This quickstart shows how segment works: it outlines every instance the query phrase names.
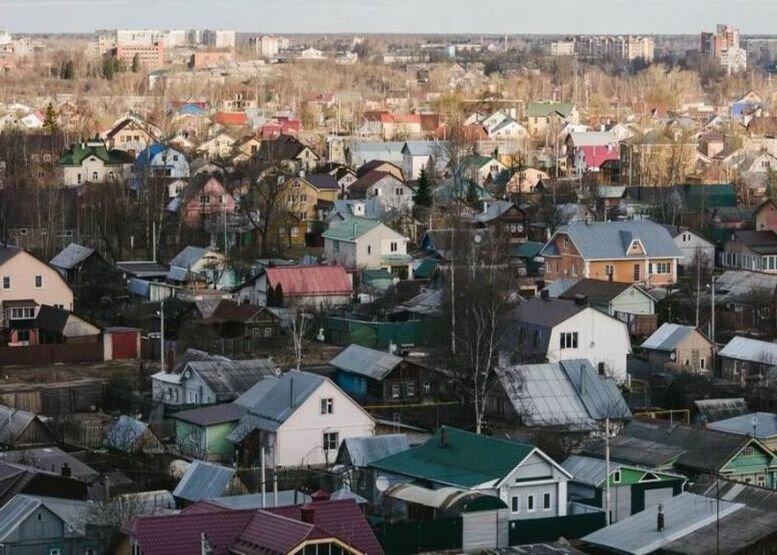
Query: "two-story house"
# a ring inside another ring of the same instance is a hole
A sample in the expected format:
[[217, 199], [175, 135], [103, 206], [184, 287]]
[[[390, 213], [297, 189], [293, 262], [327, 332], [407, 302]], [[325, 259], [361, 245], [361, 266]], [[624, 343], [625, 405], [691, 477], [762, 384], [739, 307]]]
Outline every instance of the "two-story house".
[[311, 148], [303, 143], [295, 137], [290, 135], [280, 135], [277, 139], [263, 141], [256, 156], [259, 162], [269, 164], [280, 164], [284, 165], [291, 171], [296, 173], [302, 171], [308, 173], [313, 171], [319, 163], [320, 158]]
[[492, 230], [493, 236], [512, 244], [520, 243], [527, 240], [529, 220], [528, 213], [513, 202], [501, 200], [483, 201], [483, 211], [473, 216], [473, 223], [476, 227]]
[[232, 153], [236, 140], [225, 132], [221, 132], [201, 143], [196, 149], [196, 153], [208, 160], [225, 160], [229, 158]]
[[348, 194], [349, 199], [366, 199], [379, 198], [383, 207], [387, 211], [410, 212], [414, 205], [413, 196], [415, 192], [412, 188], [392, 174], [380, 171], [371, 171], [358, 179], [349, 187]]
[[179, 196], [179, 209], [180, 218], [190, 227], [194, 228], [200, 226], [203, 221], [212, 220], [220, 221], [237, 213], [238, 206], [234, 195], [230, 192], [217, 174], [201, 174], [192, 179], [191, 183], [182, 192]]
[[373, 418], [333, 382], [325, 377], [296, 370], [292, 370], [278, 377], [268, 377], [239, 397], [235, 403], [246, 408], [246, 413], [227, 438], [240, 448], [240, 461], [251, 464], [261, 459], [261, 449], [266, 450], [264, 459], [268, 466], [298, 467], [328, 465], [334, 462], [341, 443], [345, 438], [370, 436], [374, 434], [375, 424]]
[[449, 158], [448, 150], [449, 146], [447, 142], [441, 141], [407, 141], [402, 149], [402, 170], [406, 179], [411, 180], [415, 180], [419, 178], [422, 169], [427, 170], [433, 168], [435, 172], [444, 169]]
[[322, 207], [330, 208], [338, 197], [340, 188], [334, 176], [327, 174], [320, 174], [306, 175], [303, 170], [299, 176], [288, 179], [284, 185], [279, 204], [292, 216], [292, 224], [287, 227], [290, 244], [305, 245], [306, 234], [314, 233], [315, 223], [321, 221], [322, 213], [329, 210], [322, 211]]
[[63, 277], [57, 270], [18, 247], [0, 246], [0, 329], [8, 334], [8, 342], [15, 344], [27, 344], [30, 340], [30, 334], [39, 310], [43, 304], [71, 311], [73, 307], [73, 292]]
[[138, 156], [134, 165], [134, 173], [140, 177], [150, 176], [174, 179], [184, 179], [189, 177], [190, 173], [189, 163], [185, 155], [181, 152], [175, 149], [160, 143], [154, 143], [142, 151]]
[[695, 231], [687, 227], [668, 225], [663, 225], [673, 238], [677, 246], [683, 254], [683, 258], [680, 262], [680, 266], [689, 271], [698, 263], [708, 267], [714, 266], [715, 262], [715, 245]]
[[719, 265], [725, 268], [738, 269], [772, 274], [777, 273], [777, 233], [770, 230], [755, 231], [751, 230], [735, 230], [724, 244], [723, 251], [719, 256]]
[[161, 131], [155, 126], [150, 124], [137, 115], [130, 113], [116, 121], [108, 131], [104, 133], [104, 137], [107, 149], [114, 149], [124, 151], [134, 158], [139, 153], [158, 141], [161, 135]]
[[412, 279], [412, 257], [407, 254], [408, 239], [379, 221], [362, 218], [352, 218], [341, 222], [332, 223], [327, 231], [322, 236], [324, 240], [324, 250], [327, 260], [338, 262], [351, 271], [359, 271], [369, 269], [385, 269], [401, 279]]
[[559, 228], [541, 252], [546, 261], [546, 280], [551, 281], [563, 278], [588, 278], [626, 283], [639, 283], [649, 287], [676, 284], [678, 263], [683, 259], [683, 255], [666, 229], [660, 225], [650, 221], [588, 222], [575, 223]]
[[554, 131], [559, 132], [565, 123], [579, 123], [579, 113], [574, 104], [559, 102], [532, 102], [528, 104], [526, 113], [528, 130], [531, 135], [537, 136], [543, 134], [550, 128]]
[[543, 296], [533, 298], [520, 304], [508, 315], [515, 331], [502, 348], [506, 358], [541, 362], [546, 360], [552, 362], [574, 359], [587, 359], [596, 367], [600, 375], [611, 377], [620, 383], [627, 379], [627, 357], [631, 352], [631, 341], [626, 323], [587, 305], [584, 300], [553, 299]]
[[63, 153], [58, 162], [62, 175], [62, 184], [67, 187], [74, 187], [89, 183], [99, 183], [109, 181], [119, 181], [127, 178], [131, 171], [135, 157], [121, 150], [109, 150], [103, 141], [90, 141], [85, 143], [80, 143], [73, 145]]

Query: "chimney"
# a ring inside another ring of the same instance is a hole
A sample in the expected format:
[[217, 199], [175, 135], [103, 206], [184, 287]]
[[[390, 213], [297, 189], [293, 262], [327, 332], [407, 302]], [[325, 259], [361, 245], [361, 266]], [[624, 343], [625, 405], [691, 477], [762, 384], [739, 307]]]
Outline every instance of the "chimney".
[[576, 294], [574, 299], [577, 306], [586, 306], [587, 304], [587, 296], [580, 294]]
[[294, 384], [293, 377], [290, 377], [290, 387], [289, 404], [291, 408], [295, 408], [294, 388]]
[[659, 504], [658, 506], [657, 521], [657, 532], [663, 532], [665, 527], [665, 518], [663, 510], [663, 505]]
[[310, 503], [305, 505], [300, 508], [301, 521], [310, 524], [314, 524], [315, 509]]
[[447, 448], [449, 444], [448, 443], [448, 435], [447, 430], [445, 426], [442, 426], [440, 430], [440, 448]]
[[68, 478], [72, 476], [72, 472], [70, 467], [69, 467], [68, 463], [64, 463], [61, 468], [61, 475], [64, 477], [68, 477]]
[[547, 289], [542, 289], [540, 292], [540, 298], [543, 300], [549, 300], [549, 290]]

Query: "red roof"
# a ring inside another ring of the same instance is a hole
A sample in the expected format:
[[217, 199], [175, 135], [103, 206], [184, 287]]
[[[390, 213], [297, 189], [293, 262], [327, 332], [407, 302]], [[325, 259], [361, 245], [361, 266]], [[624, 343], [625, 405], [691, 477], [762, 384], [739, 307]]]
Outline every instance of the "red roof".
[[256, 305], [246, 304], [239, 304], [234, 301], [226, 299], [222, 299], [208, 319], [203, 319], [203, 323], [210, 324], [216, 323], [235, 322], [245, 323], [249, 321], [264, 310], [264, 308]]
[[301, 266], [299, 267], [284, 267], [268, 268], [266, 271], [269, 283], [273, 287], [282, 286], [284, 296], [343, 296], [352, 294], [352, 285], [347, 273], [342, 266]]
[[234, 550], [244, 555], [285, 555], [291, 552], [304, 541], [329, 538], [333, 536], [319, 529], [313, 524], [264, 511], [258, 511], [247, 527], [243, 531], [234, 546]]
[[441, 124], [441, 119], [439, 114], [433, 113], [426, 113], [424, 114], [420, 114], [420, 119], [422, 130], [425, 132], [433, 132], [437, 131]]
[[394, 116], [395, 122], [403, 124], [421, 124], [421, 114], [402, 114], [400, 115]]
[[245, 126], [249, 122], [245, 112], [218, 112], [215, 117], [216, 122], [222, 125], [229, 126]]
[[599, 169], [604, 162], [608, 161], [619, 160], [619, 149], [605, 146], [582, 146], [580, 149], [584, 156], [586, 165], [588, 168]]

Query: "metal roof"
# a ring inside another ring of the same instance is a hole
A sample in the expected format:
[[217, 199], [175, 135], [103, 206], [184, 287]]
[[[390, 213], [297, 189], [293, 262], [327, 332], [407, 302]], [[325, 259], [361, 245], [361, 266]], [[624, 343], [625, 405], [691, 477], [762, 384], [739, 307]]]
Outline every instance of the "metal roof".
[[708, 423], [726, 419], [748, 413], [749, 410], [744, 398], [731, 398], [727, 399], [710, 399], [698, 400], [694, 402], [701, 420]]
[[180, 420], [200, 426], [209, 426], [229, 422], [237, 421], [245, 414], [246, 408], [233, 403], [227, 403], [225, 404], [213, 405], [180, 412], [171, 415], [175, 419]]
[[759, 340], [742, 337], [733, 337], [719, 353], [720, 357], [773, 365], [777, 365], [777, 343], [773, 343]]
[[589, 361], [584, 359], [563, 360], [559, 363], [577, 392], [589, 415], [596, 420], [601, 420], [606, 418], [617, 419], [628, 419], [632, 416], [627, 404], [614, 380], [600, 376]]
[[425, 488], [421, 486], [407, 483], [408, 484], [398, 484], [387, 489], [384, 494], [385, 496], [411, 503], [444, 510], [453, 506], [458, 501], [469, 496], [468, 490], [454, 487], [444, 487], [436, 489]]
[[215, 360], [201, 360], [188, 362], [183, 369], [183, 373], [187, 369], [197, 373], [213, 392], [220, 401], [230, 401], [242, 394], [264, 378], [274, 375], [276, 366], [272, 359], [238, 360]]
[[260, 493], [229, 496], [207, 499], [208, 502], [227, 508], [235, 510], [248, 509], [258, 509], [269, 507], [295, 505], [303, 503], [307, 503], [311, 501], [311, 497], [303, 492], [292, 490], [282, 490], [277, 492], [278, 500], [277, 506], [275, 503], [274, 493], [268, 489], [265, 494], [265, 504], [262, 503], [262, 494]]
[[380, 221], [361, 217], [352, 217], [343, 221], [330, 224], [329, 229], [322, 234], [322, 238], [348, 242], [354, 242], [360, 237], [369, 232], [382, 225]]
[[87, 503], [83, 501], [18, 494], [0, 508], [0, 542], [4, 541], [15, 529], [39, 507], [43, 506], [62, 520], [64, 524], [79, 534], [84, 534], [84, 524], [83, 515], [87, 508]]
[[13, 445], [19, 437], [35, 419], [36, 415], [30, 412], [0, 405], [0, 444]]
[[202, 248], [201, 247], [187, 246], [174, 257], [170, 262], [170, 266], [173, 266], [186, 269], [190, 268], [209, 252], [208, 249]]
[[382, 380], [402, 362], [402, 358], [387, 352], [381, 351], [353, 344], [347, 347], [329, 362], [330, 365], [340, 370], [378, 380]]
[[337, 459], [340, 464], [348, 464], [355, 467], [365, 467], [375, 461], [411, 448], [406, 434], [389, 434], [385, 435], [364, 437], [345, 438], [341, 444]]
[[678, 347], [686, 338], [692, 334], [695, 329], [694, 326], [675, 324], [666, 322], [652, 334], [642, 343], [641, 347], [646, 349], [662, 351], [672, 351]]
[[769, 439], [777, 436], [777, 414], [764, 412], [754, 412], [756, 413], [745, 414], [727, 419], [706, 424], [708, 428], [724, 432], [742, 435], [748, 435], [760, 439]]
[[[606, 461], [602, 459], [580, 455], [571, 455], [561, 464], [573, 477], [573, 481], [597, 487], [604, 482], [606, 474]], [[610, 472], [611, 474], [622, 467], [619, 463], [610, 461]]]
[[353, 290], [351, 282], [343, 266], [334, 265], [329, 266], [281, 267], [267, 268], [266, 273], [269, 284], [275, 287], [281, 285], [284, 297], [299, 296], [311, 296], [332, 295], [341, 296], [350, 295]]
[[605, 146], [617, 144], [617, 140], [613, 133], [609, 131], [584, 131], [580, 132], [572, 131], [569, 135], [570, 140], [575, 147], [590, 146]]
[[235, 474], [235, 469], [194, 459], [173, 492], [174, 497], [188, 501], [195, 502], [210, 498], [221, 497], [226, 491]]
[[[590, 260], [626, 259], [631, 258], [637, 259], [652, 258], [682, 258], [682, 254], [667, 230], [659, 224], [646, 220], [636, 220], [632, 221], [610, 222], [575, 223], [562, 227], [555, 233], [560, 234], [567, 234], [583, 258]], [[631, 255], [627, 254], [630, 244], [638, 239], [644, 247], [645, 255], [639, 254]]]
[[[685, 452], [682, 448], [666, 445], [657, 442], [620, 435], [615, 437], [610, 440], [611, 459], [638, 465], [657, 468], [669, 466]], [[605, 457], [605, 443], [602, 439], [583, 447], [583, 452], [600, 457]]]
[[131, 451], [142, 437], [148, 428], [147, 424], [129, 416], [125, 415], [121, 415], [108, 432], [105, 439], [105, 444], [109, 447], [123, 451]]
[[70, 243], [53, 258], [49, 262], [49, 264], [57, 268], [68, 270], [72, 269], [85, 260], [95, 252], [93, 249], [74, 243]]
[[[686, 492], [678, 496], [670, 498], [663, 502], [665, 529], [659, 532], [656, 525], [657, 517], [657, 508], [647, 509], [590, 534], [582, 539], [586, 543], [602, 546], [625, 553], [640, 555], [655, 552], [664, 546], [716, 521], [718, 514], [718, 503], [715, 499]], [[719, 517], [723, 518], [743, 508], [742, 504], [719, 501]]]
[[4, 451], [0, 453], [0, 462], [7, 462], [19, 464], [23, 461], [28, 465], [35, 468], [56, 473], [60, 473], [64, 463], [70, 467], [72, 476], [81, 479], [90, 479], [99, 476], [99, 472], [68, 453], [57, 447], [39, 447], [25, 449]]
[[567, 320], [573, 316], [585, 310], [591, 308], [584, 304], [579, 304], [574, 300], [534, 297], [520, 304], [514, 309], [509, 314], [510, 319], [534, 325], [551, 328]]
[[771, 275], [759, 272], [743, 271], [732, 271], [725, 272], [715, 280], [715, 288], [719, 303], [734, 301], [740, 297], [751, 295], [753, 290], [761, 289], [773, 292], [777, 290], [777, 275]]

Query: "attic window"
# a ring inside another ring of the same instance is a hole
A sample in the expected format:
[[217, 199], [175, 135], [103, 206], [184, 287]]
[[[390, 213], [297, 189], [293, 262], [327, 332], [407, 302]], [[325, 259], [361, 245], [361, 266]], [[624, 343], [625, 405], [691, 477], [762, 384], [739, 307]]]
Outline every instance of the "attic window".
[[621, 483], [621, 472], [619, 468], [618, 470], [614, 471], [612, 475], [612, 482], [615, 484]]
[[658, 476], [653, 473], [648, 472], [641, 478], [640, 482], [650, 482], [659, 481], [660, 479]]
[[754, 453], [754, 448], [751, 446], [747, 446], [741, 451], [742, 456], [752, 456]]

